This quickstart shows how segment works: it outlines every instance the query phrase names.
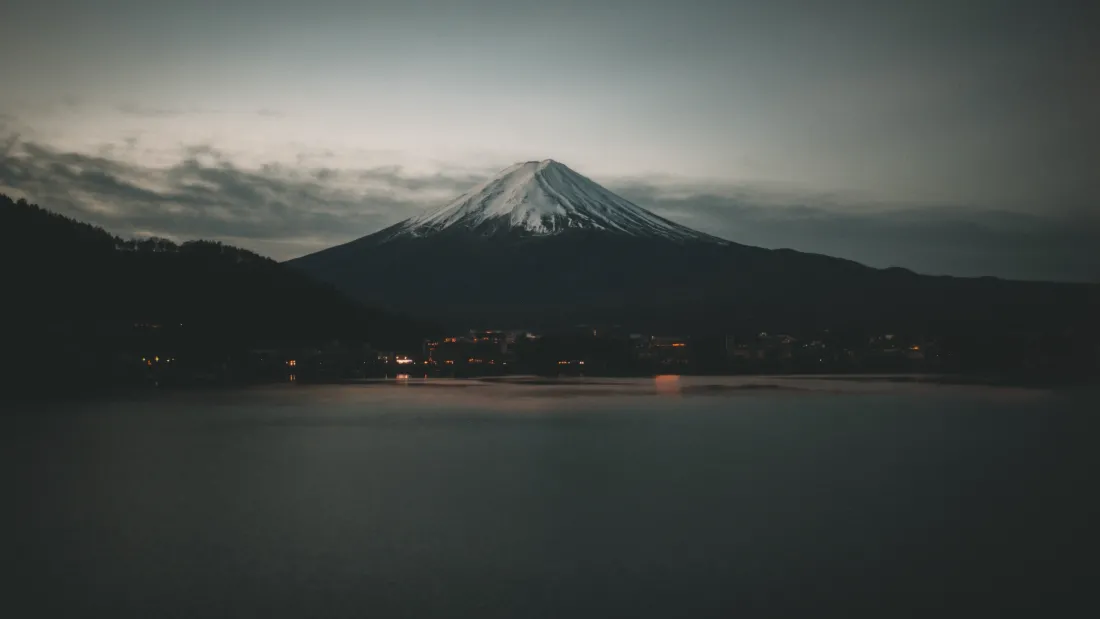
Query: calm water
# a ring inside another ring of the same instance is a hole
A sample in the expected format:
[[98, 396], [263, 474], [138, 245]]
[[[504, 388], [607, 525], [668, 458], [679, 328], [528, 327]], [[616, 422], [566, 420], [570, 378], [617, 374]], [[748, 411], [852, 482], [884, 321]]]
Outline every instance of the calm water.
[[337, 386], [283, 386], [224, 392], [156, 393], [81, 406], [23, 407], [0, 417], [7, 501], [5, 607], [29, 609], [18, 616], [206, 617], [686, 617], [875, 610], [896, 615], [1054, 608], [1085, 600], [1082, 574], [1096, 568], [1090, 530], [1094, 523], [1096, 391], [1066, 392], [839, 380], [693, 379], [686, 378], [565, 384], [403, 381]]

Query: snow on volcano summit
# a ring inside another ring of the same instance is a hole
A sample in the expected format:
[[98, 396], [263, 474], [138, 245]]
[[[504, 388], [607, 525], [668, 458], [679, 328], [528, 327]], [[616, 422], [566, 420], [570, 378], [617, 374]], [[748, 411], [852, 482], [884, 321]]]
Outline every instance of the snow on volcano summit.
[[548, 160], [518, 163], [505, 169], [489, 180], [477, 186], [442, 208], [397, 224], [394, 236], [428, 236], [449, 230], [463, 229], [485, 234], [505, 232], [519, 232], [530, 235], [553, 235], [572, 230], [596, 230], [641, 237], [658, 237], [679, 241], [701, 241], [726, 244], [722, 240], [693, 230], [662, 218], [626, 200], [559, 162]]

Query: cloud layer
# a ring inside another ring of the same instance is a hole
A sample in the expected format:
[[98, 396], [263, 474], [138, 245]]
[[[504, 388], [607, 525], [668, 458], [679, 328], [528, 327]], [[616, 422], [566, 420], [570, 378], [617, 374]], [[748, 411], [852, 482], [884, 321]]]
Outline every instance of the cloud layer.
[[[0, 137], [0, 191], [37, 202], [42, 206], [128, 236], [162, 236], [179, 240], [206, 238], [225, 241], [284, 260], [357, 238], [447, 201], [493, 172], [414, 174], [395, 166], [354, 169], [273, 164], [248, 169], [234, 164], [224, 153], [207, 146], [192, 146], [179, 152], [174, 163], [159, 166], [141, 165], [122, 153], [133, 144], [103, 148], [96, 155], [58, 150], [11, 135]], [[883, 209], [865, 205], [857, 209], [834, 196], [808, 195], [750, 186], [705, 186], [662, 179], [596, 179], [646, 208], [681, 223], [741, 243], [772, 248], [786, 247], [849, 258], [875, 266], [902, 266], [926, 273], [1100, 282], [1100, 253], [1095, 248], [1100, 231], [1096, 219], [931, 206]]]
[[991, 275], [1016, 279], [1100, 282], [1100, 221], [1090, 217], [1044, 216], [1006, 211], [943, 206], [911, 206], [898, 209], [844, 208], [828, 197], [783, 198], [778, 202], [771, 192], [740, 191], [727, 195], [706, 192], [670, 196], [660, 187], [635, 183], [615, 188], [623, 195], [671, 219], [744, 244], [772, 248], [786, 248], [847, 258], [880, 268], [900, 266], [923, 273], [968, 276]]
[[111, 148], [98, 155], [59, 151], [12, 136], [0, 141], [0, 191], [25, 197], [45, 207], [96, 224], [121, 235], [158, 236], [175, 239], [210, 238], [231, 242], [282, 259], [314, 251], [395, 222], [423, 208], [422, 197], [432, 189], [457, 191], [477, 179], [440, 176], [410, 177], [393, 167], [351, 171], [316, 168], [302, 170], [276, 164], [245, 170], [231, 163], [218, 151], [208, 147], [186, 148], [177, 163], [166, 167], [146, 167], [110, 157]]

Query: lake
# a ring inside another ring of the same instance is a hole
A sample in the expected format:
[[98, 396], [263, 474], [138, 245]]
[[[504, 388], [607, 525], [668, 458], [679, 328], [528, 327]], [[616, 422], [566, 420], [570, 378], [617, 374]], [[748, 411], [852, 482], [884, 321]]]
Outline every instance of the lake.
[[5, 604], [23, 616], [188, 617], [687, 617], [867, 611], [889, 616], [967, 613], [1042, 612], [1086, 601], [1085, 565], [1095, 569], [1094, 549], [1097, 389], [1041, 390], [869, 379], [660, 377], [628, 380], [396, 380], [322, 386], [286, 385], [219, 391], [146, 392], [77, 404], [7, 406], [3, 436], [7, 570]]

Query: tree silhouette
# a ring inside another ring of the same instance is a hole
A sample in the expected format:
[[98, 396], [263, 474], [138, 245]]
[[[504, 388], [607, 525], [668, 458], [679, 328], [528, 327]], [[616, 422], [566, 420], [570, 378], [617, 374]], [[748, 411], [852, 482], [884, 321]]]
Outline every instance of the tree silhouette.
[[104, 358], [133, 347], [134, 324], [163, 325], [159, 338], [172, 338], [172, 345], [206, 357], [236, 355], [256, 345], [296, 346], [333, 340], [366, 342], [390, 348], [413, 348], [434, 331], [433, 327], [386, 312], [365, 307], [329, 285], [253, 252], [212, 241], [192, 241], [178, 244], [164, 238], [122, 239], [101, 229], [0, 194], [0, 254], [5, 270], [3, 281], [10, 346], [5, 362], [20, 375], [46, 373], [59, 366], [59, 359]]

